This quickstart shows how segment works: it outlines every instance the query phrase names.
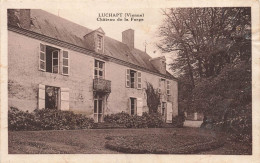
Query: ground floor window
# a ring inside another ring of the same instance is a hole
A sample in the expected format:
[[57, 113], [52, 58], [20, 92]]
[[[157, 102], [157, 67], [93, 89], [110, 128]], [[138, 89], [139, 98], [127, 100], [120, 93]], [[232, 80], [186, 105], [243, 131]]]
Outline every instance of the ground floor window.
[[69, 96], [69, 88], [59, 87], [52, 86], [41, 84], [39, 84], [38, 97], [38, 108], [41, 109], [45, 108], [52, 109], [69, 110], [70, 105], [69, 104], [70, 99]]
[[102, 96], [98, 95], [96, 95], [94, 101], [94, 121], [97, 122], [103, 122], [103, 116], [104, 100], [103, 100], [104, 98]]
[[162, 106], [161, 104], [162, 107], [162, 111], [161, 109], [162, 116], [165, 116], [166, 104], [166, 102], [162, 102]]
[[49, 86], [45, 86], [45, 107], [51, 109], [60, 109], [60, 88], [58, 87]]
[[136, 98], [130, 98], [130, 113], [131, 115], [135, 115], [136, 114], [136, 110], [137, 106], [136, 108], [137, 101]]

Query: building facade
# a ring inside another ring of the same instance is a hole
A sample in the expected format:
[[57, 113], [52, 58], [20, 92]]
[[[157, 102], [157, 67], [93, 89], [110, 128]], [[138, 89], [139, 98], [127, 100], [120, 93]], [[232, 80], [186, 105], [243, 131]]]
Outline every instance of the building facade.
[[144, 112], [148, 111], [147, 103], [146, 86], [147, 82], [151, 83], [156, 90], [160, 93], [161, 104], [159, 109], [166, 122], [172, 122], [172, 117], [178, 115], [178, 84], [176, 79], [170, 73], [166, 71], [166, 61], [165, 57], [152, 58], [147, 54], [139, 50], [134, 48], [134, 30], [130, 29], [122, 32], [122, 42], [113, 39], [106, 36], [102, 28], [91, 30], [41, 10], [16, 9], [14, 10], [8, 10], [8, 97], [9, 107], [16, 107], [22, 110], [32, 111], [37, 108], [52, 108], [72, 111], [76, 113], [81, 113], [94, 118], [95, 122], [103, 122], [104, 115], [122, 112], [140, 115]]

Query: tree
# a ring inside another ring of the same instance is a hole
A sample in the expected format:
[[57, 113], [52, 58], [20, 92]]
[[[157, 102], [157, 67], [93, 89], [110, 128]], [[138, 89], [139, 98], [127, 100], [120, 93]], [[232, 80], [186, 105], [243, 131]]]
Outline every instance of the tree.
[[176, 68], [180, 70], [181, 74], [188, 74], [189, 78], [193, 87], [195, 86], [194, 80], [197, 78], [208, 77], [218, 75], [226, 63], [230, 63], [237, 60], [249, 60], [251, 51], [251, 16], [250, 8], [179, 8], [175, 9], [171, 8], [162, 11], [165, 18], [159, 30], [159, 34], [162, 39], [160, 44], [157, 45], [161, 51], [165, 53], [169, 53], [173, 52], [177, 53], [177, 58], [171, 65], [171, 67], [174, 71]]
[[146, 82], [146, 86], [147, 86], [146, 90], [147, 100], [147, 105], [149, 109], [149, 113], [157, 113], [158, 111], [158, 107], [160, 103], [160, 94], [154, 89], [152, 84], [148, 82]]
[[[161, 10], [165, 18], [159, 30], [159, 35], [162, 41], [156, 46], [164, 53], [177, 53], [177, 58], [170, 64], [172, 71], [178, 71], [180, 77], [190, 89], [186, 90], [190, 94], [197, 84], [196, 82], [203, 78], [209, 78], [213, 76], [217, 76], [225, 66], [227, 64], [236, 62], [242, 60], [250, 61], [251, 55], [251, 13], [250, 8], [175, 8], [177, 9], [170, 8], [170, 9]], [[191, 99], [188, 95], [185, 100], [189, 103]]]

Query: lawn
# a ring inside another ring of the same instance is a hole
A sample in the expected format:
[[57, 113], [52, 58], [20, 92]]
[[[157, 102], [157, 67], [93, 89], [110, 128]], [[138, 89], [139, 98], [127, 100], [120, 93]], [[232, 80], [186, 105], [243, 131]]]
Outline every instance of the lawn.
[[[179, 149], [179, 147], [192, 146], [197, 143], [204, 144], [213, 140], [217, 140], [221, 139], [223, 146], [217, 148], [214, 143], [211, 149], [205, 149], [203, 145], [198, 148], [204, 148], [200, 151], [194, 150], [190, 153], [213, 154], [251, 154], [251, 147], [237, 143], [233, 143], [228, 141], [222, 141], [225, 137], [221, 134], [220, 134], [197, 128], [158, 128], [152, 129], [92, 129], [84, 130], [50, 131], [21, 131], [9, 132], [8, 146], [9, 154], [87, 154], [113, 154], [125, 152], [130, 153], [176, 153], [176, 149]], [[133, 151], [132, 152], [121, 150], [117, 151], [118, 148], [111, 148], [111, 145], [118, 144], [118, 147], [124, 147], [126, 142], [131, 143]], [[136, 151], [136, 149], [142, 149], [143, 147], [148, 148], [148, 150]], [[160, 149], [156, 151], [153, 151], [154, 148]], [[168, 148], [170, 152], [165, 152]], [[130, 140], [132, 141], [125, 141]]]

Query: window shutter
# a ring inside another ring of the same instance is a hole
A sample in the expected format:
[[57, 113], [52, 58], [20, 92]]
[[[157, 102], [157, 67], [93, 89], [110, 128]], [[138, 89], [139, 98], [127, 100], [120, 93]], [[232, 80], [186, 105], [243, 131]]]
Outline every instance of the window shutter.
[[141, 72], [137, 72], [137, 89], [142, 89], [142, 81]]
[[138, 116], [142, 116], [143, 110], [143, 103], [142, 98], [137, 98], [137, 114]]
[[171, 81], [167, 80], [167, 95], [170, 95], [170, 82]]
[[159, 95], [161, 92], [161, 79], [159, 78], [158, 82], [159, 82], [158, 86], [159, 84], [158, 91]]
[[44, 71], [46, 71], [46, 46], [45, 45], [40, 43], [39, 59], [39, 70]]
[[126, 69], [126, 87], [130, 87], [130, 69]]
[[61, 110], [69, 110], [69, 88], [61, 88]]
[[69, 75], [69, 55], [68, 51], [63, 51], [62, 56], [62, 74], [65, 75]]
[[130, 116], [131, 114], [131, 100], [132, 99], [128, 98], [128, 112]]
[[172, 123], [172, 103], [171, 102], [167, 102], [167, 111], [166, 122], [168, 123]]
[[38, 109], [42, 109], [45, 108], [45, 85], [39, 84], [38, 97]]

